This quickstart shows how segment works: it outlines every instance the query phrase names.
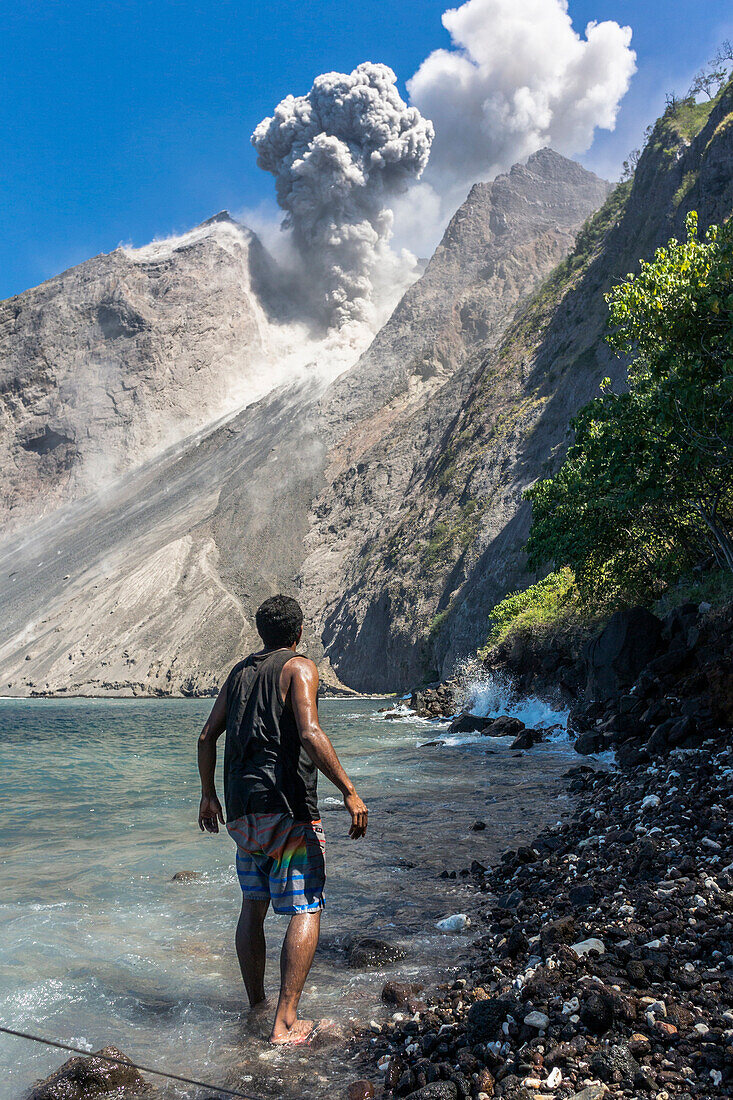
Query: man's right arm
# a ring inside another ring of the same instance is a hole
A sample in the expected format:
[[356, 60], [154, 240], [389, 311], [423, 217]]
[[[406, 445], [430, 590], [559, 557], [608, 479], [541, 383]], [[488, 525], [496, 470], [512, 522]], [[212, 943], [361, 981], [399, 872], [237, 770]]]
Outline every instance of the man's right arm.
[[318, 672], [314, 663], [305, 657], [295, 657], [284, 667], [290, 672], [289, 699], [295, 718], [301, 741], [309, 756], [319, 769], [342, 793], [345, 805], [351, 816], [352, 821], [349, 836], [354, 839], [363, 837], [367, 831], [368, 813], [367, 808], [357, 793], [354, 786], [342, 766], [330, 740], [320, 726], [317, 709]]

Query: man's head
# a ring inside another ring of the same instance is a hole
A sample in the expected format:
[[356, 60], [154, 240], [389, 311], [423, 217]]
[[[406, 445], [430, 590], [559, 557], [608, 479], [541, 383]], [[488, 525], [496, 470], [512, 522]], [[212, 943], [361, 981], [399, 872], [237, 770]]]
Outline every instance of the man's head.
[[257, 629], [267, 649], [290, 647], [298, 641], [302, 632], [303, 614], [301, 607], [295, 599], [279, 594], [269, 598], [258, 608], [255, 618]]

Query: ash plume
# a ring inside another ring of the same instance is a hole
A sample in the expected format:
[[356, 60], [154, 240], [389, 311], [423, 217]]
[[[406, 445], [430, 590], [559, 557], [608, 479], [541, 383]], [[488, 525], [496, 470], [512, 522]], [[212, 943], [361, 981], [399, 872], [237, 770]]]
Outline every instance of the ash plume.
[[349, 322], [371, 322], [375, 281], [398, 276], [399, 259], [388, 246], [393, 227], [390, 203], [420, 177], [427, 163], [434, 132], [432, 124], [414, 107], [406, 106], [395, 86], [396, 76], [388, 66], [364, 62], [348, 75], [334, 72], [317, 76], [308, 94], [283, 98], [272, 115], [258, 125], [251, 138], [258, 155], [258, 165], [275, 176], [278, 205], [286, 212], [283, 225], [289, 229], [310, 281], [315, 279], [328, 324], [339, 329]]

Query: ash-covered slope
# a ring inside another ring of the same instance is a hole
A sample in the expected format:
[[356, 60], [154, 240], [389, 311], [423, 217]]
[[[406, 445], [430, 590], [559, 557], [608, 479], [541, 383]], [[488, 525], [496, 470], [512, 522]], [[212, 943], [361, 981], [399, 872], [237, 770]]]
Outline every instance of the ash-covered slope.
[[[526, 572], [522, 550], [530, 522], [530, 506], [521, 499], [525, 488], [557, 466], [568, 444], [570, 418], [595, 395], [605, 374], [623, 382], [623, 366], [612, 358], [603, 340], [607, 315], [603, 292], [673, 234], [683, 236], [686, 212], [697, 209], [701, 228], [727, 218], [733, 209], [733, 85], [729, 85], [712, 106], [685, 103], [659, 120], [632, 181], [619, 186], [584, 228], [571, 257], [560, 265], [511, 328], [500, 346], [476, 363], [469, 362], [437, 391], [425, 411], [397, 423], [391, 433], [366, 439], [357, 464], [346, 469], [318, 504], [310, 563], [318, 563], [323, 577], [321, 608], [324, 647], [340, 677], [357, 688], [376, 690], [402, 687], [447, 671], [458, 658], [475, 650], [487, 636], [489, 610], [507, 593], [537, 579]], [[328, 530], [333, 534], [329, 557], [323, 550]]]
[[0, 543], [0, 614], [4, 627], [0, 645], [0, 688], [6, 694], [205, 694], [215, 689], [239, 655], [257, 645], [252, 612], [273, 591], [296, 589], [315, 471], [320, 470], [323, 448], [312, 432], [318, 387], [314, 380], [279, 389], [216, 428], [191, 439], [147, 463], [103, 493], [91, 495], [41, 519]]
[[269, 386], [262, 370], [263, 357], [273, 348], [267, 312], [268, 259], [255, 235], [223, 213], [182, 236], [136, 249], [120, 248], [92, 259], [0, 304], [0, 461], [4, 473], [0, 496], [0, 520], [7, 530], [98, 489], [178, 439], [249, 398], [260, 396]]

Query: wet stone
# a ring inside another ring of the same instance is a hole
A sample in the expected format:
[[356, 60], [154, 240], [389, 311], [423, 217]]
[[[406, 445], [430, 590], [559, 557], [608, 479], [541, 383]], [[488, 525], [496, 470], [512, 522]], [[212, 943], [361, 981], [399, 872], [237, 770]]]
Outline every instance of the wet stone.
[[391, 965], [405, 958], [405, 952], [402, 948], [383, 940], [369, 937], [365, 937], [355, 941], [350, 947], [348, 955], [348, 964], [350, 968], [361, 969], [382, 967]]
[[371, 1100], [375, 1095], [374, 1085], [366, 1079], [362, 1079], [349, 1084], [346, 1094], [346, 1100]]
[[203, 872], [191, 870], [182, 870], [174, 873], [170, 881], [172, 882], [184, 884], [201, 880], [205, 877]]
[[[151, 1087], [123, 1053], [113, 1046], [106, 1046], [89, 1057], [77, 1056], [69, 1059], [58, 1070], [32, 1089], [26, 1100], [85, 1100], [89, 1097], [121, 1092], [126, 1089], [129, 1094], [145, 1092]], [[108, 1062], [101, 1055], [122, 1060], [125, 1064]]]

